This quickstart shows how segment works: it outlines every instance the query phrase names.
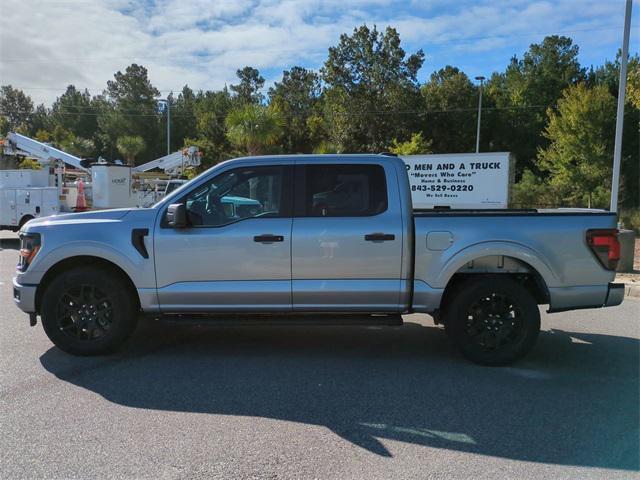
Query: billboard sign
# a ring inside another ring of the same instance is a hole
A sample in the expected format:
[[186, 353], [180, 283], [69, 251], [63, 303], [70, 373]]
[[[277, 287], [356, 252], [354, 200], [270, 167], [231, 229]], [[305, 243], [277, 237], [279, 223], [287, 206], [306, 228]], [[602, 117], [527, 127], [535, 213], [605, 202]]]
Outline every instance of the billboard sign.
[[438, 207], [456, 209], [481, 209], [508, 208], [510, 189], [514, 174], [513, 157], [507, 152], [494, 152], [496, 153], [450, 154], [434, 154], [401, 156], [406, 165], [411, 191], [414, 209], [430, 209]]

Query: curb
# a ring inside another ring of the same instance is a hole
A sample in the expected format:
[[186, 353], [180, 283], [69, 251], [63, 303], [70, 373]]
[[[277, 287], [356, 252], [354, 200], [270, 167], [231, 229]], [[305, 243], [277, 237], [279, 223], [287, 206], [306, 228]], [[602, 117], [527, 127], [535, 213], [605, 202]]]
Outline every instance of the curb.
[[625, 284], [625, 292], [624, 296], [627, 297], [633, 297], [640, 298], [640, 285], [635, 285]]

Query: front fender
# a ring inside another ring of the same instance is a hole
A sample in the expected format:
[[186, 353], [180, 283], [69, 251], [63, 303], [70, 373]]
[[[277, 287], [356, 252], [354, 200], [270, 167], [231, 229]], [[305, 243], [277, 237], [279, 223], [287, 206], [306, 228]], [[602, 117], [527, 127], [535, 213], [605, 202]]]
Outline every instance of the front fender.
[[155, 277], [152, 261], [141, 256], [131, 244], [127, 245], [120, 244], [118, 249], [109, 244], [97, 241], [80, 240], [67, 242], [50, 250], [44, 248], [36, 257], [33, 263], [26, 272], [18, 275], [18, 281], [23, 284], [37, 285], [48, 270], [60, 262], [75, 257], [86, 256], [97, 257], [110, 262], [121, 268], [131, 279], [137, 288], [155, 288]]

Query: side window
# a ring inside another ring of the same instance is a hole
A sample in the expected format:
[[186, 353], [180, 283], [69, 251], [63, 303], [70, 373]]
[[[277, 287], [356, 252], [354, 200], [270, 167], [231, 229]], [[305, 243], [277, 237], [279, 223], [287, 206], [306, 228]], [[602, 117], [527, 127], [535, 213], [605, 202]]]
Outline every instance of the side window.
[[284, 167], [254, 167], [237, 169], [223, 173], [188, 194], [185, 199], [188, 220], [191, 225], [212, 227], [225, 225], [242, 219], [256, 217], [280, 217], [285, 216], [283, 202]]
[[388, 206], [386, 183], [384, 168], [379, 165], [356, 164], [346, 165], [330, 164], [326, 165], [307, 165], [304, 193], [304, 216], [317, 217], [370, 216], [384, 212]]

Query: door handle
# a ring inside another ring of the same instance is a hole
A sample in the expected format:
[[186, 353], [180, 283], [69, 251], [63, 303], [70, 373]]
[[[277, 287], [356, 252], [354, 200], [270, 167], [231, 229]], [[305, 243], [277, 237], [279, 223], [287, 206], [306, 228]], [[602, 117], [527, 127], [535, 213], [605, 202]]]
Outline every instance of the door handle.
[[373, 234], [366, 234], [364, 238], [367, 241], [379, 242], [384, 241], [391, 241], [395, 240], [395, 235], [393, 234], [375, 233], [371, 233]]
[[284, 241], [284, 237], [279, 235], [265, 234], [261, 235], [258, 235], [253, 237], [254, 241], [260, 243], [265, 243], [282, 242]]

